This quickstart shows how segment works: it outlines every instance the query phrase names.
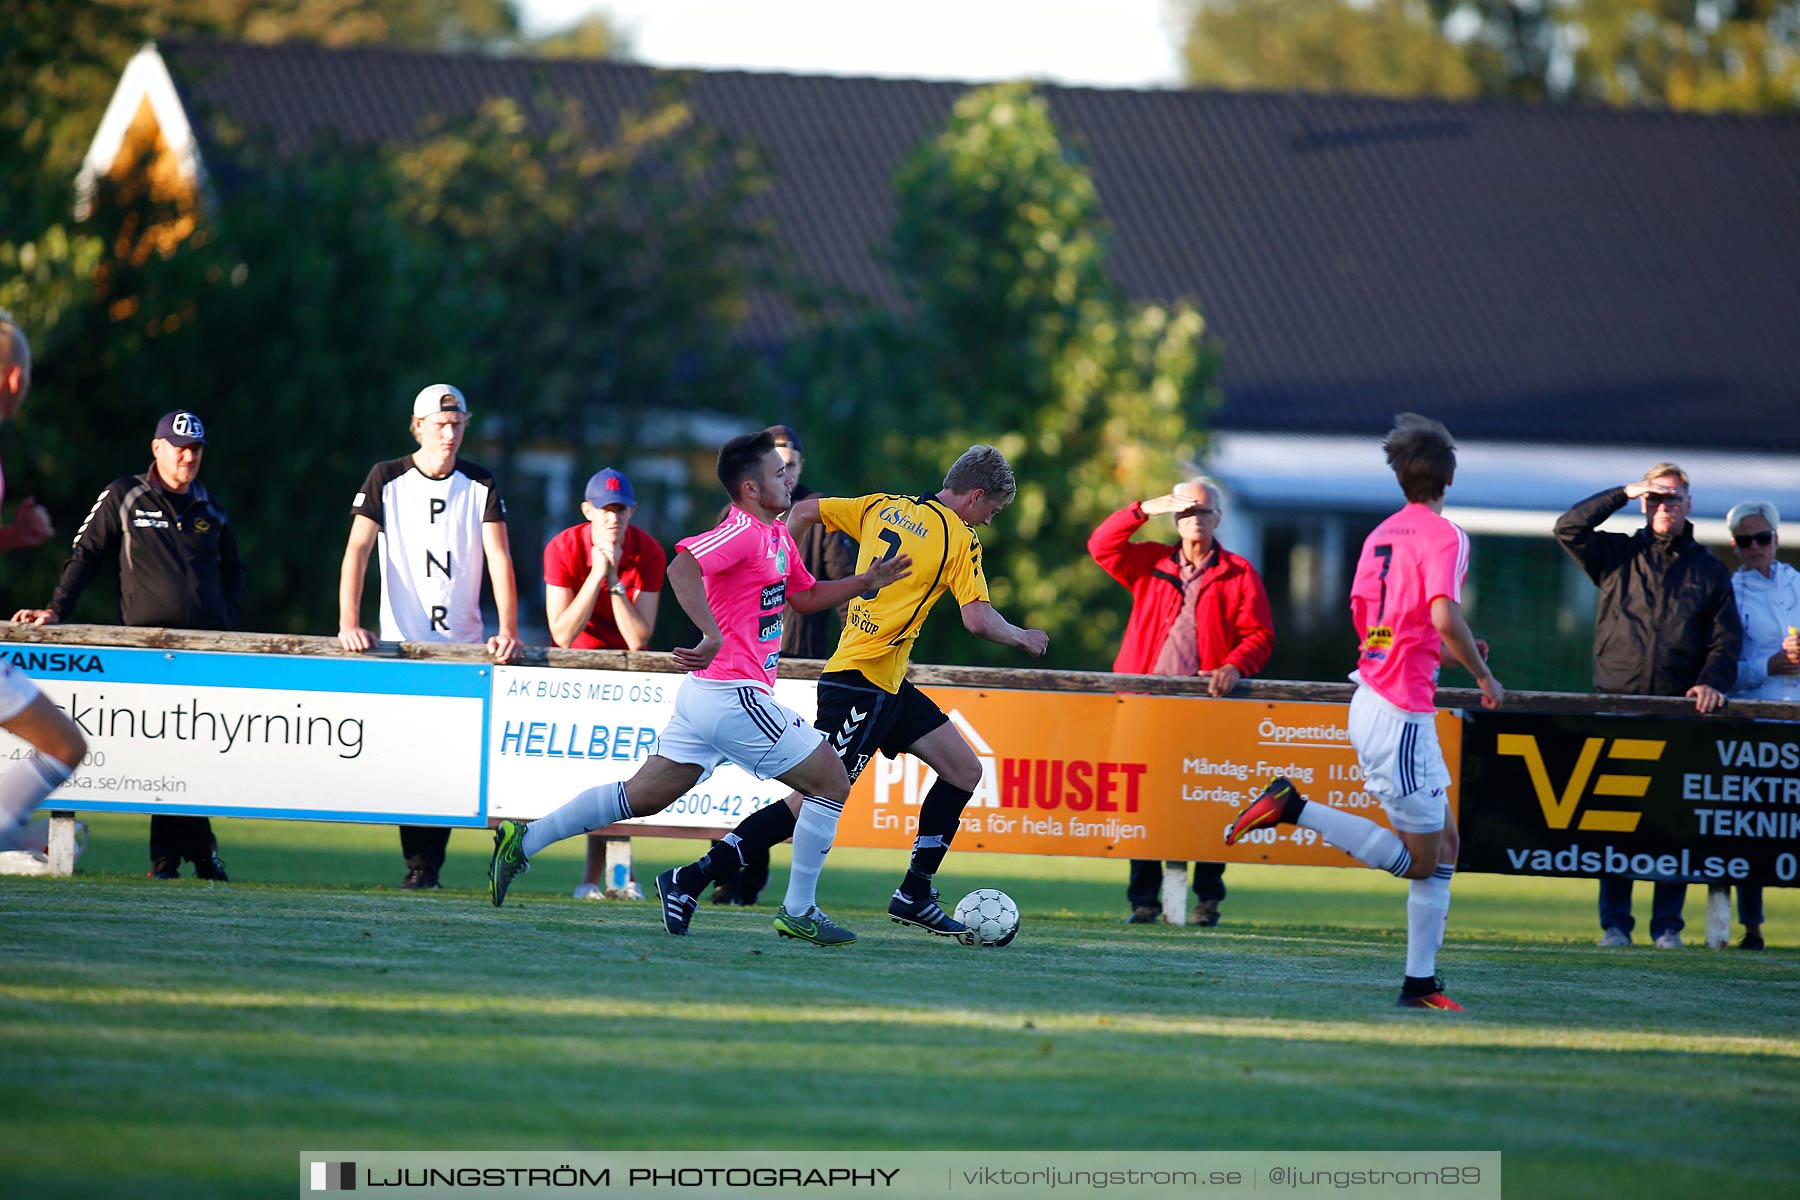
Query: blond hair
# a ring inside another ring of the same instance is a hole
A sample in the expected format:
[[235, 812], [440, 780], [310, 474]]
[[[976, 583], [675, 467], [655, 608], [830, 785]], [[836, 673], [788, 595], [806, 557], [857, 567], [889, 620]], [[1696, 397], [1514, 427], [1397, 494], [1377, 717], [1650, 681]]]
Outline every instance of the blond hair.
[[1016, 495], [1017, 487], [1015, 476], [1002, 452], [990, 444], [977, 444], [965, 451], [950, 468], [945, 478], [944, 486], [949, 492], [960, 495], [979, 489], [989, 496], [1000, 496], [1009, 499]]

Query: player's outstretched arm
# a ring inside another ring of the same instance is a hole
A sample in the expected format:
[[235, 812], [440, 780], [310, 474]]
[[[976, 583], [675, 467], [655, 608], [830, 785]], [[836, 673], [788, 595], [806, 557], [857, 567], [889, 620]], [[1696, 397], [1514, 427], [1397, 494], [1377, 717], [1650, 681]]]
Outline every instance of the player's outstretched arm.
[[962, 606], [961, 613], [965, 629], [983, 639], [1018, 648], [1035, 657], [1041, 657], [1047, 650], [1048, 638], [1046, 631], [1018, 627], [1009, 622], [986, 601], [976, 600]]
[[1474, 676], [1483, 694], [1482, 706], [1492, 709], [1500, 707], [1504, 700], [1505, 690], [1489, 668], [1461, 612], [1460, 604], [1446, 596], [1439, 596], [1433, 599], [1431, 606], [1432, 623], [1453, 658]]
[[688, 550], [682, 549], [669, 565], [666, 578], [680, 605], [703, 636], [695, 647], [673, 649], [672, 656], [677, 665], [688, 671], [703, 669], [713, 661], [722, 646], [722, 635], [706, 596], [703, 573], [697, 561]]
[[790, 594], [787, 604], [796, 612], [804, 614], [835, 608], [856, 596], [874, 592], [909, 575], [913, 560], [910, 555], [901, 554], [874, 562], [866, 572], [843, 579], [817, 582], [811, 589]]
[[800, 540], [808, 529], [820, 520], [819, 505], [822, 497], [812, 496], [797, 502], [786, 514], [784, 521], [791, 535], [796, 541]]

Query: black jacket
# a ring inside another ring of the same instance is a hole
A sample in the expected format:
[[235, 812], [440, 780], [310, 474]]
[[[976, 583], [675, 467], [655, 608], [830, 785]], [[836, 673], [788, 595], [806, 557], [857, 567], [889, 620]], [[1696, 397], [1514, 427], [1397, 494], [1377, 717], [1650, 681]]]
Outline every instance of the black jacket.
[[1728, 567], [1693, 540], [1691, 523], [1674, 537], [1658, 538], [1647, 527], [1631, 535], [1598, 532], [1598, 526], [1628, 502], [1623, 487], [1609, 489], [1576, 504], [1558, 519], [1554, 536], [1600, 588], [1594, 635], [1593, 674], [1596, 691], [1626, 694], [1678, 696], [1702, 682], [1725, 693], [1734, 687], [1742, 634]]
[[165, 491], [153, 467], [144, 474], [119, 478], [104, 488], [76, 535], [73, 551], [49, 606], [60, 620], [67, 620], [82, 591], [101, 569], [114, 569], [118, 576], [122, 624], [221, 631], [237, 628], [245, 577], [232, 528], [222, 507], [197, 480], [185, 494]]

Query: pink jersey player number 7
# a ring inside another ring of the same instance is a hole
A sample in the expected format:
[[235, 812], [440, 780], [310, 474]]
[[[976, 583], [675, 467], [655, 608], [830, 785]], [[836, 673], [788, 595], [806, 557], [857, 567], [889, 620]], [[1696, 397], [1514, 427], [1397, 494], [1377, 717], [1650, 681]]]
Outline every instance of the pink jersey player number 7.
[[1442, 652], [1440, 636], [1431, 620], [1431, 604], [1440, 595], [1461, 604], [1462, 587], [1469, 567], [1469, 538], [1461, 528], [1423, 504], [1410, 504], [1382, 522], [1366, 540], [1359, 557], [1350, 596], [1353, 620], [1361, 642], [1356, 674], [1361, 681], [1397, 707], [1414, 712], [1432, 712]]

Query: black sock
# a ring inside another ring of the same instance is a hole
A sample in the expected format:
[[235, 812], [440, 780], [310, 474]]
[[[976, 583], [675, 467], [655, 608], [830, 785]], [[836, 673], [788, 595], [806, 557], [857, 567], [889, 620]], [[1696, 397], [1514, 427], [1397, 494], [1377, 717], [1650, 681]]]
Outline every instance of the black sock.
[[747, 851], [757, 849], [766, 850], [791, 838], [796, 825], [796, 817], [785, 802], [777, 802], [758, 810], [747, 817], [725, 838], [714, 844], [710, 853], [677, 872], [677, 886], [685, 894], [698, 896], [708, 884], [715, 882], [734, 882], [747, 861]]
[[1419, 977], [1405, 976], [1401, 993], [1406, 996], [1422, 996], [1432, 994], [1438, 990], [1436, 977]]
[[959, 826], [960, 815], [973, 793], [949, 785], [940, 779], [929, 790], [921, 806], [918, 831], [908, 872], [899, 890], [910, 899], [921, 903], [929, 899], [932, 877], [940, 866]]
[[1280, 819], [1281, 823], [1294, 824], [1298, 823], [1299, 815], [1308, 802], [1290, 782], [1289, 787], [1289, 794], [1285, 800], [1282, 815]]

